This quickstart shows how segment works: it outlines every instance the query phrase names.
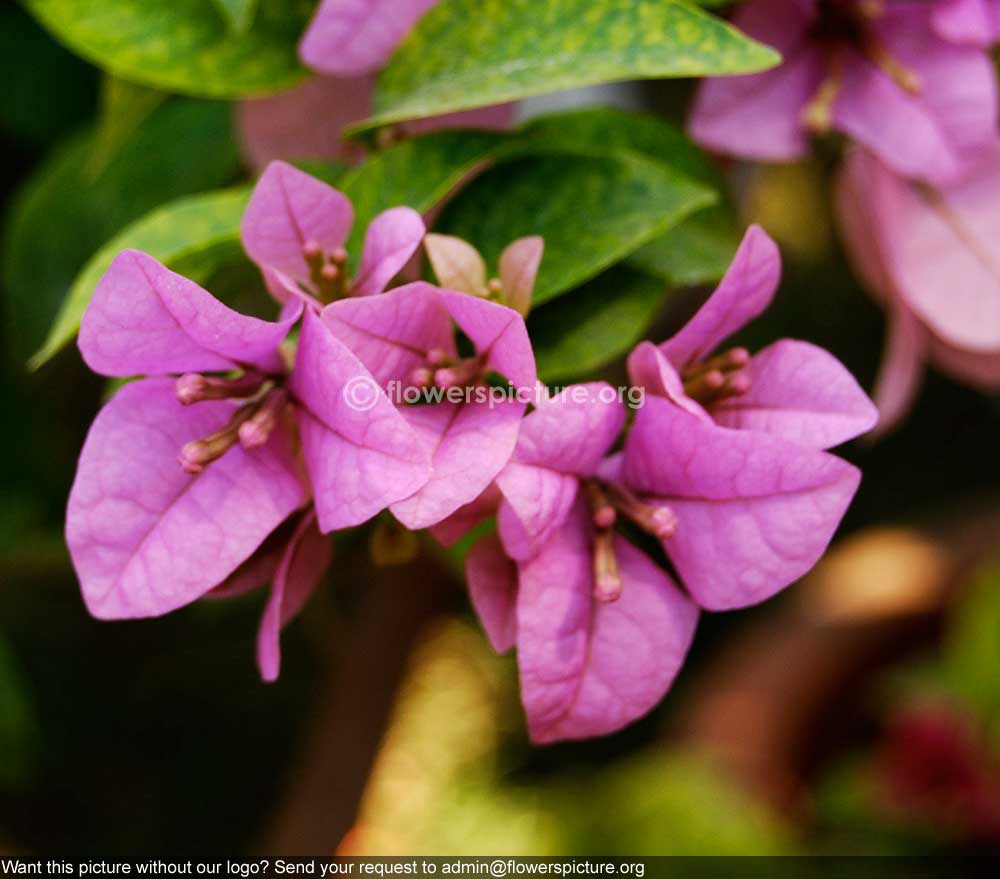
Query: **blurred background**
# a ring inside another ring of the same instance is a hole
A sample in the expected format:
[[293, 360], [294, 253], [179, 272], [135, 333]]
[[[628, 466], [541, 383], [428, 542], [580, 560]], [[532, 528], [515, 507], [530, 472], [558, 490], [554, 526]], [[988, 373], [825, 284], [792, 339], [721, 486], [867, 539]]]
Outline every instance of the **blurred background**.
[[[169, 199], [247, 179], [227, 103], [172, 98], [156, 107], [127, 139], [100, 124], [101, 80], [98, 71], [64, 50], [13, 2], [0, 6], [3, 353], [0, 401], [0, 853], [339, 852], [347, 854], [587, 854], [941, 853], [1000, 850], [1000, 403], [931, 373], [905, 426], [876, 445], [855, 442], [843, 451], [865, 474], [832, 552], [806, 580], [753, 611], [706, 616], [675, 688], [653, 714], [615, 737], [535, 749], [527, 740], [512, 657], [494, 657], [470, 612], [454, 559], [426, 546], [416, 563], [372, 569], [363, 537], [343, 542], [326, 586], [284, 637], [285, 666], [277, 685], [259, 683], [252, 658], [262, 594], [226, 602], [203, 602], [161, 620], [99, 624], [84, 609], [62, 540], [63, 511], [79, 448], [104, 390], [71, 347], [35, 374], [26, 370], [73, 278], [90, 255], [124, 225]], [[882, 344], [882, 315], [852, 277], [831, 228], [828, 162], [779, 167], [724, 167], [743, 221], [759, 220], [782, 245], [786, 273], [775, 307], [743, 336], [751, 348], [787, 335], [830, 348], [870, 389]], [[524, 112], [608, 99], [682, 121], [692, 84], [653, 82], [539, 101]], [[660, 330], [678, 324], [707, 291], [699, 288], [659, 318]], [[226, 280], [249, 287], [259, 282], [250, 276]]]

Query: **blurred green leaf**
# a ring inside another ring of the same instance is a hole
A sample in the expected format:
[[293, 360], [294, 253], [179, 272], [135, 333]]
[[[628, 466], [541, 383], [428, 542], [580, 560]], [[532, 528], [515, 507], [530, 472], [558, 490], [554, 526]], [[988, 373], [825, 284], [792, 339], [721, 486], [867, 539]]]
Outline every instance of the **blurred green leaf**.
[[87, 171], [93, 178], [103, 171], [146, 118], [168, 97], [166, 93], [134, 84], [113, 76], [106, 76], [102, 87], [101, 114], [90, 155]]
[[634, 154], [594, 155], [541, 155], [516, 159], [488, 171], [467, 187], [446, 209], [437, 228], [473, 242], [489, 264], [496, 264], [502, 249], [518, 236], [539, 235], [545, 237], [545, 252], [534, 291], [533, 304], [537, 306], [577, 286], [669, 230], [693, 212], [713, 202], [713, 191], [660, 164]]
[[86, 171], [95, 140], [92, 133], [81, 134], [51, 154], [24, 186], [11, 206], [3, 243], [3, 279], [6, 289], [14, 354], [22, 360], [40, 345], [78, 271], [98, 248], [125, 225], [164, 202], [183, 195], [218, 186], [234, 178], [240, 172], [240, 161], [231, 137], [229, 108], [225, 104], [176, 100], [161, 106], [143, 123], [110, 164], [93, 180]]
[[[96, 65], [122, 78], [163, 89], [197, 96], [227, 98], [263, 95], [289, 88], [307, 75], [297, 59], [297, 41], [315, 5], [307, 0], [261, 0], [251, 28], [238, 33], [215, 4], [206, 0], [172, 0], [165, 2], [135, 0], [24, 0], [25, 5], [62, 43]], [[242, 17], [249, 14], [246, 0], [231, 0], [225, 4]]]
[[[677, 750], [648, 752], [626, 763], [617, 763], [597, 778], [588, 778], [563, 790], [564, 804], [560, 810], [570, 833], [567, 848], [577, 855], [611, 854], [626, 855], [778, 855], [794, 853], [790, 831], [760, 805], [753, 802], [708, 761], [692, 751]], [[603, 808], [594, 808], [594, 802], [603, 804]]]
[[528, 328], [533, 344], [539, 376], [545, 382], [585, 376], [626, 353], [642, 336], [670, 292], [663, 281], [641, 273], [623, 264], [605, 272], [571, 294], [543, 306], [529, 315]]
[[735, 212], [725, 197], [725, 183], [701, 151], [688, 140], [683, 133], [662, 119], [650, 115], [609, 108], [589, 108], [539, 118], [528, 125], [525, 134], [554, 145], [559, 144], [629, 150], [664, 164], [709, 187], [717, 194], [718, 202], [697, 212], [669, 232], [646, 245], [629, 257], [630, 265], [679, 287], [717, 281], [725, 272], [739, 243], [739, 228]]
[[975, 711], [985, 724], [1000, 732], [1000, 631], [1000, 567], [991, 567], [980, 572], [970, 583], [953, 612], [944, 646], [943, 669], [949, 691], [958, 696]]
[[[250, 192], [249, 186], [187, 197], [166, 204], [129, 225], [94, 254], [76, 277], [43, 346], [31, 359], [30, 368], [37, 369], [74, 338], [84, 311], [100, 278], [116, 254], [127, 248], [142, 250], [175, 269], [186, 259], [190, 264], [187, 268], [192, 277], [199, 274], [195, 269], [196, 261], [212, 253], [211, 263], [223, 261], [219, 250], [238, 245], [239, 224]], [[206, 265], [202, 270], [206, 274], [210, 270]]]
[[7, 85], [0, 91], [0, 130], [15, 140], [27, 144], [47, 144], [59, 136], [75, 129], [94, 111], [98, 89], [98, 73], [54, 41], [44, 29], [18, 6], [5, 4], [0, 10], [0, 81]]
[[245, 33], [252, 23], [256, 12], [258, 0], [213, 0], [222, 12], [233, 31], [237, 33]]
[[30, 776], [35, 758], [34, 742], [37, 732], [37, 726], [31, 707], [26, 681], [16, 666], [14, 656], [4, 639], [0, 636], [0, 756], [0, 786], [7, 788], [20, 785]]
[[398, 121], [483, 106], [596, 83], [642, 78], [712, 75], [758, 71], [778, 64], [779, 56], [771, 49], [754, 42], [724, 22], [679, 0], [496, 0], [444, 0], [423, 17], [379, 76], [374, 115], [359, 130]]

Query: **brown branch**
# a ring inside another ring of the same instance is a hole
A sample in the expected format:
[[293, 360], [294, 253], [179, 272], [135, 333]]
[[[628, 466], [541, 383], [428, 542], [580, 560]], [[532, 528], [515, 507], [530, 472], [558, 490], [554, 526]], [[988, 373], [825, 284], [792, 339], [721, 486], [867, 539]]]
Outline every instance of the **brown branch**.
[[333, 645], [329, 669], [318, 696], [316, 714], [292, 770], [290, 780], [275, 817], [260, 846], [262, 853], [288, 855], [331, 854], [354, 823], [366, 782], [386, 728], [411, 650], [427, 624], [445, 609], [456, 588], [456, 578], [426, 554], [406, 566], [372, 567], [365, 551], [348, 560], [337, 576], [364, 584], [362, 602], [338, 644]]

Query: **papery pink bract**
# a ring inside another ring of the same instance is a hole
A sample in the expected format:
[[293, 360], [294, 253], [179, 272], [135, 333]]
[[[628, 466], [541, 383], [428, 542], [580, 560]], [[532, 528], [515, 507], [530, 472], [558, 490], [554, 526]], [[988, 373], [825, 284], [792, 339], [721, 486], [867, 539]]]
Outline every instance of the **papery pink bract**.
[[[354, 218], [353, 209], [347, 197], [333, 187], [283, 162], [269, 164], [257, 183], [243, 218], [242, 239], [248, 254], [263, 270], [270, 290], [281, 302], [292, 296], [312, 297], [317, 308], [320, 300], [350, 295], [369, 295], [381, 292], [417, 250], [426, 231], [418, 213], [407, 207], [390, 208], [373, 219], [366, 233], [358, 275], [353, 280], [347, 277], [347, 255], [344, 249]], [[334, 269], [329, 291], [325, 290], [315, 268], [319, 264]], [[308, 254], [310, 247], [315, 251], [314, 265], [310, 265]]]
[[[997, 137], [996, 78], [990, 58], [976, 46], [962, 45], [941, 37], [932, 20], [932, 4], [887, 0], [878, 11], [853, 0], [823, 6], [814, 0], [750, 0], [738, 9], [733, 20], [739, 29], [781, 51], [784, 61], [778, 68], [753, 75], [709, 78], [701, 82], [689, 126], [692, 137], [703, 146], [728, 154], [767, 161], [789, 161], [807, 153], [809, 129], [836, 128], [867, 146], [902, 174], [938, 182], [952, 181], [965, 174]], [[857, 43], [844, 35], [858, 33]]]
[[841, 232], [851, 258], [868, 289], [884, 304], [888, 314], [887, 352], [874, 394], [881, 413], [879, 431], [883, 432], [898, 422], [915, 397], [923, 362], [927, 359], [964, 382], [986, 389], [1000, 388], [1000, 251], [995, 244], [1000, 234], [1000, 154], [983, 163], [969, 179], [951, 187], [935, 189], [905, 181], [864, 150], [854, 150], [847, 156], [836, 186], [836, 203]]
[[538, 743], [603, 735], [617, 730], [649, 712], [669, 689], [688, 652], [698, 619], [698, 610], [677, 588], [668, 575], [623, 538], [616, 535], [614, 545], [623, 584], [621, 598], [606, 604], [593, 597], [594, 581], [586, 512], [580, 502], [567, 521], [535, 557], [521, 565], [517, 598], [517, 642], [522, 696], [532, 740]]
[[859, 485], [860, 475], [855, 467], [827, 453], [756, 430], [733, 430], [704, 422], [664, 398], [649, 397], [638, 413], [625, 447], [620, 474], [626, 485], [649, 503], [668, 506], [678, 516], [677, 530], [663, 545], [691, 595], [706, 610], [726, 610], [760, 603], [804, 575], [823, 554]]
[[431, 457], [420, 438], [386, 396], [357, 355], [311, 311], [307, 309], [299, 342], [296, 367], [289, 384], [296, 398], [304, 404], [298, 410], [298, 423], [305, 459], [312, 484], [320, 529], [324, 532], [360, 524], [392, 504], [409, 496], [426, 484], [431, 474]]
[[[393, 513], [407, 528], [417, 529], [434, 525], [479, 496], [509, 459], [517, 439], [519, 424], [526, 405], [523, 399], [488, 397], [489, 388], [479, 382], [488, 372], [497, 372], [519, 389], [532, 389], [536, 380], [534, 360], [522, 316], [507, 307], [458, 292], [440, 289], [421, 281], [394, 289], [381, 296], [338, 300], [323, 311], [323, 322], [337, 338], [359, 358], [385, 392], [395, 388], [397, 394], [413, 385], [414, 372], [443, 366], [430, 363], [437, 354], [462, 369], [474, 368], [475, 376], [469, 379], [481, 392], [461, 402], [435, 402], [400, 406], [398, 410], [421, 440], [432, 460], [432, 476], [420, 490], [390, 506]], [[470, 358], [458, 358], [453, 335], [456, 325], [472, 343], [476, 353]]]
[[307, 495], [296, 468], [295, 453], [284, 432], [277, 430], [268, 445], [250, 452], [237, 446], [198, 476], [187, 475], [176, 460], [183, 445], [224, 427], [236, 408], [230, 401], [209, 401], [187, 408], [177, 401], [173, 378], [152, 378], [130, 383], [118, 391], [95, 419], [82, 450], [67, 510], [66, 538], [88, 610], [99, 619], [115, 619], [163, 615], [200, 598], [234, 571], [288, 515], [306, 501]]
[[[231, 574], [308, 495], [298, 469], [294, 444], [286, 429], [275, 429], [262, 447], [247, 450], [236, 441], [220, 459], [194, 476], [182, 470], [177, 458], [185, 445], [224, 428], [239, 408], [233, 400], [206, 400], [189, 407], [179, 402], [175, 379], [162, 377], [133, 382], [119, 390], [95, 420], [82, 451], [67, 511], [67, 539], [87, 606], [96, 617], [109, 618], [161, 615], [199, 598]], [[294, 307], [284, 319], [274, 324], [234, 312], [197, 285], [168, 270], [143, 252], [125, 251], [117, 256], [99, 283], [81, 323], [79, 345], [85, 360], [95, 371], [114, 376], [250, 369], [278, 369], [282, 363], [277, 348], [302, 310]]]
[[272, 589], [262, 616], [257, 642], [257, 661], [262, 680], [274, 682], [279, 677], [281, 660], [280, 645], [280, 633], [283, 627], [300, 613], [329, 567], [332, 557], [331, 541], [318, 531], [315, 512], [311, 510], [303, 515], [273, 571]]
[[306, 64], [317, 71], [335, 76], [355, 76], [374, 72], [384, 65], [398, 44], [418, 20], [435, 4], [438, 0], [322, 0], [300, 44], [300, 55]]
[[[662, 344], [641, 343], [630, 355], [628, 363], [632, 383], [656, 395], [667, 397], [694, 416], [723, 426], [759, 431], [814, 448], [830, 448], [871, 429], [879, 414], [850, 373], [829, 353], [806, 342], [782, 339], [754, 355], [739, 348], [711, 358], [722, 342], [768, 308], [780, 280], [780, 256], [776, 245], [759, 226], [750, 226], [719, 287], [684, 327]], [[706, 382], [708, 375], [717, 380], [717, 388]]]

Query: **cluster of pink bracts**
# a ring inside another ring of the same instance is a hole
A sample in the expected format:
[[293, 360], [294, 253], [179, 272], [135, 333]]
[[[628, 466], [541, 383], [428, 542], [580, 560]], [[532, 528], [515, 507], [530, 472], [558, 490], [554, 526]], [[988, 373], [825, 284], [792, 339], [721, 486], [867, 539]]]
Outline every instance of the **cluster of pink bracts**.
[[[354, 215], [344, 194], [288, 165], [274, 162], [259, 180], [243, 219], [243, 243], [282, 309], [275, 323], [236, 313], [194, 283], [135, 250], [120, 253], [99, 283], [81, 326], [78, 344], [89, 367], [108, 377], [146, 376], [123, 385], [97, 416], [84, 446], [68, 506], [67, 539], [87, 606], [99, 619], [158, 616], [206, 596], [233, 595], [272, 584], [258, 638], [258, 666], [269, 681], [279, 674], [279, 631], [303, 606], [331, 561], [327, 532], [359, 525], [387, 511], [406, 529], [430, 528], [442, 543], [452, 542], [484, 518], [496, 516], [497, 534], [482, 538], [467, 557], [471, 596], [493, 644], [501, 651], [517, 644], [523, 698], [533, 739], [539, 742], [609, 733], [649, 711], [669, 688], [691, 642], [699, 609], [723, 610], [761, 602], [803, 575], [823, 553], [859, 484], [858, 470], [825, 451], [871, 428], [877, 411], [849, 373], [829, 353], [803, 342], [783, 339], [755, 354], [722, 343], [769, 305], [780, 276], [780, 254], [762, 229], [750, 228], [722, 284], [686, 326], [664, 344], [640, 343], [628, 360], [631, 383], [646, 393], [629, 426], [625, 405], [602, 383], [572, 386], [553, 396], [541, 389], [531, 412], [521, 397], [402, 404], [390, 397], [390, 387], [470, 388], [501, 377], [517, 389], [537, 389], [534, 357], [523, 317], [543, 251], [541, 239], [521, 239], [501, 256], [499, 278], [488, 282], [479, 254], [459, 240], [429, 235], [427, 249], [443, 288], [419, 281], [385, 290], [425, 240], [423, 220], [409, 208], [391, 208], [370, 223], [356, 273], [344, 248]], [[370, 393], [359, 406], [350, 391], [360, 382]]]
[[996, 0], [750, 0], [739, 7], [733, 22], [745, 32], [781, 51], [781, 66], [756, 75], [710, 79], [702, 82], [690, 121], [690, 134], [703, 146], [738, 157], [784, 162], [807, 154], [810, 134], [836, 130], [855, 142], [844, 159], [837, 184], [837, 205], [844, 241], [861, 278], [887, 310], [889, 331], [886, 356], [875, 394], [883, 431], [898, 421], [913, 401], [925, 359], [961, 380], [986, 390], [1000, 390], [1000, 163], [997, 123], [997, 74], [988, 50], [1000, 37], [1000, 2]]

